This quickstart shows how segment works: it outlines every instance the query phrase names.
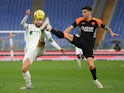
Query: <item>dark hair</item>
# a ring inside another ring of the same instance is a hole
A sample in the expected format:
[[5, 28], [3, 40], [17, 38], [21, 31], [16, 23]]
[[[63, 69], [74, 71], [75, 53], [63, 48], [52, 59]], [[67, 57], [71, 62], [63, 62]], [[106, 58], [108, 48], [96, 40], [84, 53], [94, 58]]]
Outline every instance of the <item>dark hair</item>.
[[86, 10], [85, 9], [89, 11], [92, 11], [92, 8], [88, 6], [86, 6], [82, 8], [82, 10]]

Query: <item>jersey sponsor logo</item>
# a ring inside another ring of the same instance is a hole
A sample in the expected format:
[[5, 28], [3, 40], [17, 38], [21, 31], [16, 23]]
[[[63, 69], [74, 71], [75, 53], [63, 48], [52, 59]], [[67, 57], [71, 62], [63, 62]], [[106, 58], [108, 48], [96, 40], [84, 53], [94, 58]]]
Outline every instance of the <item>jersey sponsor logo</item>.
[[30, 35], [41, 35], [41, 32], [39, 31], [30, 31]]
[[95, 22], [91, 22], [92, 26], [96, 25], [95, 24]]
[[93, 32], [94, 27], [93, 29], [93, 27], [85, 26], [86, 27], [82, 26], [81, 25], [81, 30], [83, 30], [85, 32]]

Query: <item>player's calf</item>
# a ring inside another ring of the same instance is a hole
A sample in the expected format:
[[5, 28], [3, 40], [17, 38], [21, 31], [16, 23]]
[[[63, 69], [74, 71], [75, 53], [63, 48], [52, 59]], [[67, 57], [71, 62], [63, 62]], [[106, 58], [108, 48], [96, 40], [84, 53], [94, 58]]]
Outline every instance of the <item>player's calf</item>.
[[23, 73], [27, 72], [28, 68], [30, 67], [30, 63], [29, 59], [28, 59], [24, 61], [22, 67], [22, 71]]

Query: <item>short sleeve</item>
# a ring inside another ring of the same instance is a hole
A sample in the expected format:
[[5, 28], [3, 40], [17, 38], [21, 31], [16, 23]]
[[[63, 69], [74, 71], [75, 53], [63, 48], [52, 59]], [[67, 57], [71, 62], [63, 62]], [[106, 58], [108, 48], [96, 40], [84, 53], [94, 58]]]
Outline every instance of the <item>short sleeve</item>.
[[77, 26], [75, 21], [72, 25], [74, 28]]
[[84, 20], [84, 18], [82, 17], [79, 18], [78, 17], [72, 25], [74, 28], [79, 25], [80, 22]]
[[29, 25], [25, 23], [23, 26], [25, 30], [28, 30], [28, 27]]
[[101, 25], [101, 28], [105, 28], [105, 24], [103, 22]]
[[92, 18], [97, 22], [98, 26], [98, 27], [105, 28], [105, 24], [99, 19], [95, 18]]

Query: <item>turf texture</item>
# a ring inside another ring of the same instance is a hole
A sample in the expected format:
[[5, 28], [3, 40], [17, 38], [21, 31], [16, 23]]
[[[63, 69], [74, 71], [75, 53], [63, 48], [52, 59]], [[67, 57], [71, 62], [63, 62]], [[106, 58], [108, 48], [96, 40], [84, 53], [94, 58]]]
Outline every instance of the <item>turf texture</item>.
[[77, 67], [76, 61], [36, 61], [32, 64], [30, 68], [30, 72], [32, 77], [32, 81], [34, 88], [30, 90], [19, 90], [19, 86], [20, 87], [24, 85], [24, 83], [21, 70], [21, 61], [15, 62], [17, 61], [12, 62], [6, 61], [8, 62], [0, 62], [0, 93], [124, 93], [124, 61], [95, 61], [95, 65], [96, 65], [98, 79], [101, 81], [104, 87], [103, 89], [98, 89], [93, 82], [91, 76], [89, 69], [86, 62], [84, 61], [82, 61], [82, 67], [83, 68], [79, 69]]

